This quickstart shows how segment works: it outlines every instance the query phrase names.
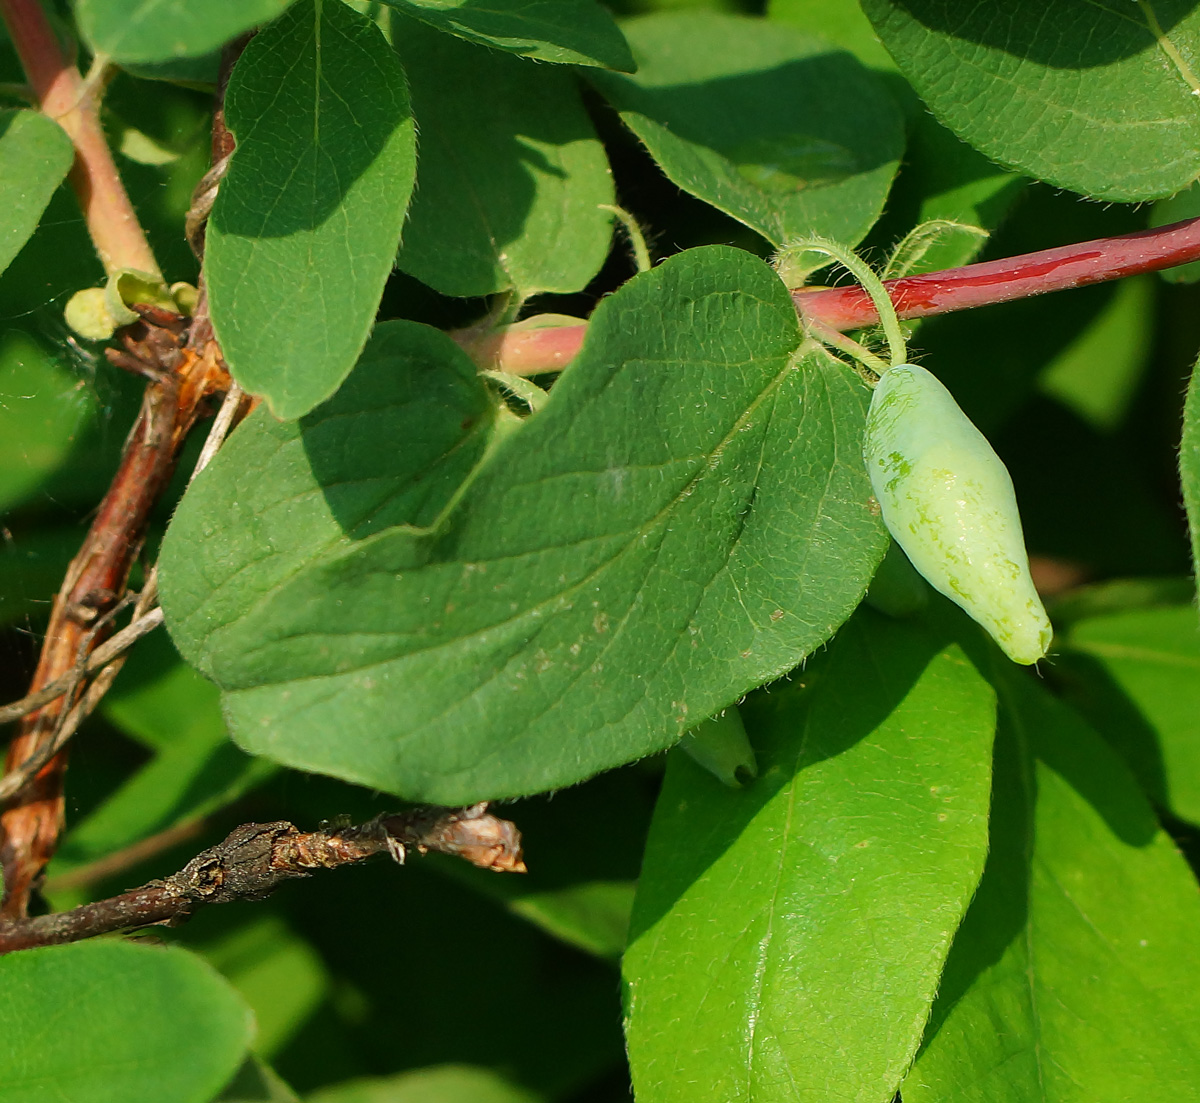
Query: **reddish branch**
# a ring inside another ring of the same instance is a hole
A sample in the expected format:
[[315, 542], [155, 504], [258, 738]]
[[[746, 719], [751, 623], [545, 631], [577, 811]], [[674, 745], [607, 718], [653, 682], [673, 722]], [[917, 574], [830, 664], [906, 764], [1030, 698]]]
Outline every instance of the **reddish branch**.
[[[972, 308], [1173, 267], [1200, 259], [1200, 217], [1164, 227], [891, 281], [885, 283], [901, 318], [917, 318]], [[482, 366], [524, 376], [562, 370], [579, 351], [586, 332], [586, 324], [551, 328], [502, 330], [484, 333], [473, 327], [450, 334]], [[830, 289], [796, 290], [792, 294], [802, 320], [819, 323], [841, 332], [875, 324], [879, 320], [869, 297], [856, 285]]]
[[122, 894], [65, 912], [30, 918], [0, 920], [0, 953], [75, 941], [100, 934], [158, 924], [178, 925], [203, 905], [264, 898], [286, 880], [308, 876], [320, 869], [332, 869], [385, 853], [402, 862], [408, 849], [454, 854], [478, 866], [500, 872], [525, 872], [519, 833], [512, 823], [489, 814], [485, 803], [462, 809], [419, 808], [407, 813], [382, 816], [364, 825], [302, 833], [289, 822], [239, 825], [223, 842], [201, 853], [176, 874]]
[[43, 113], [63, 127], [75, 146], [76, 159], [70, 175], [94, 245], [108, 275], [128, 267], [158, 277], [159, 268], [119, 176], [102, 127], [94, 88], [84, 81], [75, 65], [67, 61], [38, 0], [0, 0], [0, 12]]

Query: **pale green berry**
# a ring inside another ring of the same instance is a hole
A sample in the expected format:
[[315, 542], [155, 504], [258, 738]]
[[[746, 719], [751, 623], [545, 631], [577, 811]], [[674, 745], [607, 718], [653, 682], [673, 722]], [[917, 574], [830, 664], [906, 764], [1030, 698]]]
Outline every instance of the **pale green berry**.
[[885, 372], [873, 392], [866, 427], [864, 457], [887, 529], [925, 579], [982, 625], [1011, 659], [1021, 664], [1032, 664], [1046, 655], [1053, 629], [1032, 582], [1011, 478], [1001, 460], [944, 387], [932, 374], [917, 365], [901, 364]]

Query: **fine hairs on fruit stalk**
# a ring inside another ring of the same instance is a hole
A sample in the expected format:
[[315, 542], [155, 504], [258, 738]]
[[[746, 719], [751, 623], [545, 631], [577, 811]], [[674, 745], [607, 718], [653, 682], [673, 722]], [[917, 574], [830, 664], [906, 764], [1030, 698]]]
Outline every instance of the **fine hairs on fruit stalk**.
[[[907, 362], [907, 350], [896, 312], [879, 277], [853, 252], [825, 240], [814, 239], [790, 244], [779, 257], [781, 273], [789, 258], [812, 252], [827, 254], [851, 271], [874, 301], [888, 340], [891, 365], [884, 365], [873, 354], [866, 365], [881, 376], [873, 391], [864, 434], [864, 458], [885, 525], [915, 567], [934, 588], [960, 606], [988, 632], [1011, 660], [1028, 666], [1045, 656], [1053, 635], [1051, 625], [1031, 579], [1013, 484], [1004, 464], [938, 379], [925, 369]], [[837, 346], [857, 356], [853, 341]]]

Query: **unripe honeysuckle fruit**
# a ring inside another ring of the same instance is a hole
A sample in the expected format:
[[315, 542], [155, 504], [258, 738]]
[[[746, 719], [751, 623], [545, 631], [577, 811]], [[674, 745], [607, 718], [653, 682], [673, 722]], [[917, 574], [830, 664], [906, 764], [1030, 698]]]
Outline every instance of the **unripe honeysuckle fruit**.
[[940, 382], [929, 371], [912, 364], [899, 364], [884, 372], [873, 393], [866, 424], [864, 458], [888, 530], [916, 568], [933, 587], [959, 605], [991, 634], [1007, 656], [1018, 663], [1032, 664], [1045, 655], [1052, 637], [1051, 625], [1031, 579], [1013, 485], [1004, 464]]

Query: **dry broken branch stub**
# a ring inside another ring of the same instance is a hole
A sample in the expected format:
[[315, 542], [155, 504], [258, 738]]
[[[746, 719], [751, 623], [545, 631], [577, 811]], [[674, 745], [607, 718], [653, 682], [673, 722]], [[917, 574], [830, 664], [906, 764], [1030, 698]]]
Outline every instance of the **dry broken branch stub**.
[[357, 827], [327, 828], [305, 833], [286, 821], [240, 825], [219, 844], [200, 853], [176, 874], [114, 897], [65, 912], [31, 918], [0, 920], [0, 953], [75, 941], [101, 934], [159, 924], [175, 925], [186, 920], [199, 906], [265, 898], [286, 880], [309, 876], [318, 869], [333, 869], [385, 853], [402, 862], [408, 850], [453, 854], [483, 868], [501, 872], [525, 872], [519, 832], [513, 823], [489, 814], [486, 803], [458, 809], [422, 808], [381, 816]]

